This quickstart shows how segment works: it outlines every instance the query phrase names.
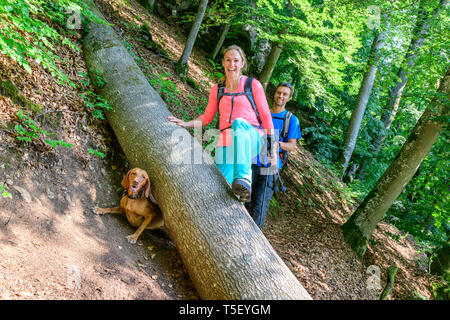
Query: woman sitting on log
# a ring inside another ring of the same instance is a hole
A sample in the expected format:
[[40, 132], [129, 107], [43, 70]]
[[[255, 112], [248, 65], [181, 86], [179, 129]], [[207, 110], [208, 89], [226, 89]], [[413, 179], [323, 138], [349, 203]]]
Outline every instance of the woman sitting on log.
[[[208, 125], [213, 119], [217, 111], [219, 111], [219, 128], [221, 132], [216, 146], [215, 159], [217, 166], [231, 186], [233, 192], [243, 203], [251, 200], [252, 159], [258, 155], [264, 143], [264, 134], [267, 133], [269, 137], [273, 137], [273, 125], [269, 108], [263, 88], [259, 81], [242, 75], [242, 71], [247, 65], [244, 51], [238, 45], [232, 45], [224, 50], [224, 54], [222, 62], [225, 74], [224, 78], [212, 87], [210, 91], [208, 104], [203, 115], [189, 122], [173, 117], [168, 117], [168, 120], [182, 127], [198, 127]], [[276, 159], [275, 155], [270, 159]], [[271, 162], [275, 165], [276, 160]]]

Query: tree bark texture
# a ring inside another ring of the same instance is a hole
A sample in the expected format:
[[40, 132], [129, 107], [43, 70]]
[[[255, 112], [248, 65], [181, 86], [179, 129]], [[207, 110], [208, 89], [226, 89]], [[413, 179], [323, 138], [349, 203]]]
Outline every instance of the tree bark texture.
[[[177, 126], [165, 118], [171, 114], [160, 97], [151, 86], [112, 28], [104, 24], [92, 23], [90, 33], [84, 38], [84, 54], [88, 69], [102, 75], [106, 84], [97, 91], [113, 106], [113, 110], [106, 112], [107, 118], [119, 142], [131, 165], [141, 167], [148, 172], [152, 182], [152, 192], [162, 210], [166, 226], [201, 298], [206, 299], [312, 299], [307, 292], [277, 254], [242, 205], [231, 192], [230, 188], [211, 158], [185, 129]], [[182, 161], [199, 157], [205, 160], [196, 165], [193, 161]], [[93, 12], [102, 17], [93, 4]]]
[[218, 42], [217, 43], [213, 52], [211, 55], [211, 60], [213, 60], [214, 61], [221, 49], [228, 33], [231, 27], [232, 23], [232, 17], [229, 22], [226, 24], [225, 25], [222, 31]]
[[259, 77], [259, 81], [260, 81], [264, 89], [265, 91], [269, 82], [272, 75], [273, 71], [280, 56], [282, 51], [282, 44], [278, 43], [273, 43], [272, 48], [269, 55], [266, 60], [266, 62], [262, 71]]
[[[259, 79], [265, 91], [272, 75], [274, 69], [277, 63], [283, 49], [283, 42], [281, 41], [279, 42], [274, 42], [268, 57], [267, 58], [264, 67], [260, 74]], [[291, 1], [287, 1], [286, 6], [289, 12], [290, 16], [294, 14], [295, 7], [292, 5]], [[279, 31], [279, 37], [287, 33], [288, 33], [289, 29], [290, 28], [286, 27]]]
[[383, 43], [382, 39], [384, 34], [381, 32], [376, 34], [372, 43], [371, 51], [368, 63], [368, 68], [364, 75], [359, 91], [355, 107], [352, 113], [345, 137], [343, 148], [338, 161], [340, 167], [341, 177], [344, 175], [347, 168], [355, 147], [357, 138], [362, 120], [370, 95], [374, 82], [377, 70], [378, 52]]
[[179, 61], [177, 62], [176, 67], [176, 73], [183, 79], [187, 78], [188, 64], [188, 60], [190, 56], [202, 22], [207, 6], [209, 0], [201, 0], [196, 16], [195, 20], [191, 28], [189, 35], [187, 39], [186, 44], [181, 57]]
[[346, 223], [342, 226], [346, 242], [350, 244], [357, 254], [362, 257], [366, 251], [367, 243], [370, 238], [375, 227], [382, 219], [389, 208], [413, 176], [444, 128], [446, 120], [439, 119], [436, 117], [449, 117], [449, 110], [450, 74], [448, 69], [444, 79], [442, 79], [438, 92], [441, 93], [440, 98], [434, 98], [429, 106], [424, 112], [398, 154], [372, 190], [365, 198], [359, 207]]

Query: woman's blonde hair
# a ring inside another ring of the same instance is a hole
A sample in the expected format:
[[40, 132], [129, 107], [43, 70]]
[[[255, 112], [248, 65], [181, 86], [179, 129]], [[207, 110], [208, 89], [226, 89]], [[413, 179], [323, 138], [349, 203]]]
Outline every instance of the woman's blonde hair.
[[[226, 53], [232, 50], [236, 50], [238, 52], [242, 59], [244, 64], [244, 68], [243, 66], [242, 70], [245, 71], [247, 70], [247, 61], [246, 56], [242, 48], [237, 45], [231, 45], [229, 46], [223, 50], [222, 59], [222, 61]], [[224, 75], [220, 80], [219, 78], [219, 82], [225, 82], [226, 80], [226, 76], [224, 73]]]

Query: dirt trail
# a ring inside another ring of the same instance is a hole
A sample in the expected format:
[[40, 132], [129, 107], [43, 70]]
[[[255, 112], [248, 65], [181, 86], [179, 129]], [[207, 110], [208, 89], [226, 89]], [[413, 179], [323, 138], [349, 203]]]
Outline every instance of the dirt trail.
[[[136, 245], [129, 244], [125, 237], [135, 231], [127, 222], [125, 217], [108, 215], [97, 216], [92, 209], [97, 205], [108, 207], [117, 205], [121, 194], [121, 179], [129, 168], [125, 158], [106, 121], [98, 120], [89, 115], [80, 96], [81, 90], [58, 84], [52, 76], [39, 65], [29, 60], [33, 73], [29, 74], [7, 57], [0, 55], [0, 82], [2, 86], [0, 93], [0, 183], [12, 194], [11, 198], [0, 198], [0, 299], [199, 299], [173, 243], [165, 233], [145, 231]], [[17, 98], [19, 94], [43, 108], [32, 116], [42, 128], [54, 134], [53, 139], [63, 140], [74, 145], [70, 148], [59, 147], [52, 149], [43, 142], [46, 138], [42, 135], [31, 144], [17, 141], [14, 126], [21, 123], [16, 114], [20, 109], [27, 111]], [[62, 69], [77, 85], [82, 79], [81, 73], [87, 73], [81, 50], [76, 52], [64, 47], [56, 46], [57, 54], [71, 64], [59, 63]], [[106, 155], [105, 161], [88, 153], [88, 148], [103, 151]], [[3, 90], [5, 82], [15, 87], [14, 92]], [[76, 44], [81, 37], [79, 33], [71, 38]]]
[[127, 167], [120, 152], [116, 158], [117, 164], [91, 158], [85, 168], [84, 163], [74, 152], [62, 150], [54, 159], [36, 158], [36, 154], [23, 150], [10, 148], [8, 144], [0, 146], [0, 158], [3, 166], [1, 178], [12, 194], [12, 198], [0, 198], [0, 298], [7, 299], [196, 299], [197, 295], [181, 262], [174, 245], [167, 235], [161, 232], [145, 232], [136, 245], [129, 244], [124, 237], [135, 232], [123, 216], [104, 215], [99, 217], [92, 209], [97, 205], [112, 206], [118, 204], [120, 181]]

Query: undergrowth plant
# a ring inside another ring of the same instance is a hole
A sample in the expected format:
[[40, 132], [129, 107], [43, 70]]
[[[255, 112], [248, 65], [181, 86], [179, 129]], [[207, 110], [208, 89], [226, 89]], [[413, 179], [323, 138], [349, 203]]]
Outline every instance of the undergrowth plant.
[[0, 185], [0, 192], [3, 198], [9, 198], [7, 197], [11, 198], [12, 197], [11, 193], [8, 192], [5, 187], [1, 184]]
[[208, 61], [210, 62], [212, 66], [212, 70], [210, 71], [206, 71], [206, 76], [212, 79], [216, 82], [223, 77], [224, 77], [224, 73], [222, 71], [223, 66], [219, 63], [215, 63], [213, 60], [209, 59]]
[[[177, 110], [181, 114], [184, 121], [189, 121], [190, 119], [189, 115], [186, 112], [180, 97], [182, 94], [178, 89], [175, 83], [170, 79], [172, 75], [168, 71], [164, 71], [164, 70], [160, 73], [157, 72], [148, 64], [149, 63], [135, 54], [133, 45], [129, 42], [125, 41], [122, 42], [129, 53], [134, 59], [143, 72], [152, 87], [157, 91], [165, 102], [170, 105], [171, 108]], [[197, 100], [192, 95], [187, 97], [193, 100], [193, 104], [197, 104]]]
[[102, 21], [87, 9], [87, 4], [81, 0], [59, 0], [53, 1], [31, 0], [0, 0], [0, 53], [5, 54], [22, 66], [28, 73], [32, 74], [32, 69], [27, 58], [31, 58], [35, 62], [41, 65], [51, 73], [57, 80], [61, 84], [76, 87], [75, 83], [57, 66], [56, 61], [63, 61], [56, 53], [55, 47], [60, 46], [65, 46], [75, 51], [79, 52], [80, 50], [66, 35], [59, 32], [46, 21], [55, 21], [62, 26], [67, 34], [73, 32], [66, 26], [67, 22], [70, 17], [67, 13], [72, 8], [81, 15], [80, 19], [89, 20]]
[[92, 149], [90, 148], [87, 149], [89, 154], [99, 157], [102, 159], [103, 159], [107, 156], [104, 153], [97, 150]]
[[277, 213], [280, 211], [281, 207], [280, 203], [279, 203], [275, 197], [273, 197], [269, 202], [269, 211], [273, 218], [277, 217]]
[[79, 81], [80, 85], [79, 86], [82, 92], [80, 95], [84, 101], [85, 105], [91, 112], [94, 118], [105, 120], [104, 111], [108, 110], [112, 110], [112, 108], [105, 99], [90, 90], [91, 86], [89, 80], [90, 79], [95, 82], [96, 86], [101, 87], [105, 85], [105, 81], [98, 72], [94, 70], [91, 74], [91, 78], [87, 73], [79, 72], [79, 73], [83, 78]]
[[170, 74], [167, 72], [161, 73], [163, 74], [154, 73], [150, 75], [149, 81], [153, 88], [158, 91], [159, 94], [161, 94], [166, 102], [179, 108], [180, 108], [182, 104], [180, 99], [177, 97], [180, 93], [175, 83], [170, 80]]
[[58, 146], [62, 146], [68, 148], [72, 147], [74, 145], [61, 140], [57, 140], [46, 138], [48, 136], [53, 136], [54, 133], [46, 131], [40, 127], [38, 123], [31, 118], [28, 114], [24, 114], [23, 110], [19, 110], [16, 114], [20, 122], [20, 124], [15, 125], [14, 129], [17, 134], [16, 139], [20, 141], [23, 141], [31, 143], [37, 143], [42, 140], [47, 144], [54, 148]]

